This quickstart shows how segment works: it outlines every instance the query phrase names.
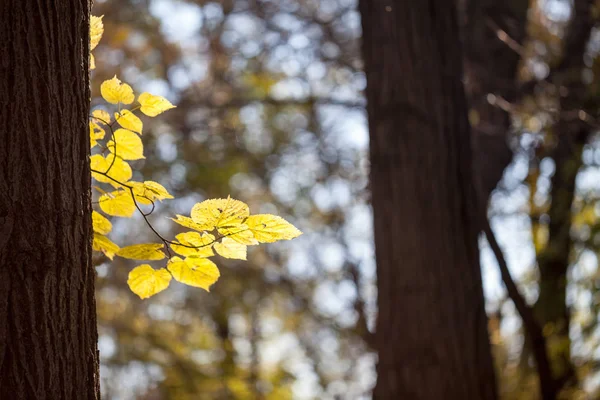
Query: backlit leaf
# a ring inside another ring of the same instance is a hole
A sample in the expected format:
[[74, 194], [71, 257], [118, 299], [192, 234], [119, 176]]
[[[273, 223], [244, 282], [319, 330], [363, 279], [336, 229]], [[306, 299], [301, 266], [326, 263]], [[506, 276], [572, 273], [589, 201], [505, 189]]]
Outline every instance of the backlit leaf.
[[264, 243], [271, 243], [280, 240], [289, 240], [299, 236], [303, 233], [283, 218], [274, 215], [266, 214], [249, 216], [245, 222], [257, 240]]
[[201, 231], [205, 230], [202, 225], [197, 224], [189, 217], [183, 216], [178, 214], [177, 213], [176, 218], [172, 218], [173, 221], [182, 226], [199, 231]]
[[160, 260], [166, 257], [166, 256], [162, 250], [164, 248], [164, 244], [160, 243], [151, 243], [147, 244], [139, 244], [123, 247], [115, 254], [124, 258], [138, 260]]
[[131, 290], [142, 299], [150, 297], [164, 290], [168, 287], [172, 277], [170, 273], [164, 268], [155, 271], [149, 264], [144, 264], [135, 268], [129, 273], [127, 282]]
[[93, 233], [93, 250], [100, 251], [105, 254], [108, 258], [112, 260], [114, 256], [119, 250], [119, 246], [114, 243], [109, 239], [105, 236], [98, 233]]
[[98, 124], [92, 121], [89, 122], [90, 136], [90, 147], [92, 148], [96, 146], [97, 145], [97, 141], [103, 139], [105, 135], [105, 132], [103, 128]]
[[175, 108], [168, 100], [161, 96], [153, 95], [149, 93], [145, 92], [138, 97], [138, 101], [141, 105], [140, 109], [144, 114], [148, 116], [153, 117], [161, 113], [170, 109]]
[[101, 109], [97, 109], [92, 112], [93, 119], [94, 117], [94, 122], [106, 125], [110, 123], [111, 119], [110, 114], [106, 111]]
[[132, 216], [136, 210], [136, 206], [130, 193], [128, 190], [121, 190], [101, 195], [99, 199], [99, 205], [102, 211], [111, 216], [124, 217], [128, 218]]
[[214, 199], [208, 200], [195, 204], [191, 211], [191, 217], [194, 222], [200, 226], [202, 230], [211, 230], [217, 227], [231, 227], [241, 224], [249, 215], [249, 210], [248, 205], [238, 200], [228, 198], [226, 199]]
[[219, 271], [215, 264], [210, 259], [202, 258], [187, 257], [184, 261], [179, 257], [172, 257], [167, 265], [168, 270], [170, 271], [175, 279], [180, 282], [188, 285], [201, 288], [209, 291], [211, 285], [217, 281], [220, 275]]
[[98, 233], [104, 235], [108, 234], [112, 229], [112, 225], [110, 221], [105, 217], [99, 213], [94, 210], [92, 213], [93, 230]]
[[220, 255], [225, 258], [245, 260], [247, 259], [247, 246], [236, 241], [228, 237], [224, 237], [220, 242], [213, 245], [215, 251]]
[[115, 75], [112, 79], [104, 81], [101, 85], [101, 94], [104, 99], [108, 102], [112, 104], [116, 104], [120, 103], [127, 104], [131, 104], [134, 100], [134, 94], [132, 89], [127, 83], [122, 83]]
[[143, 125], [142, 121], [132, 112], [128, 110], [123, 110], [119, 113], [114, 113], [115, 120], [119, 123], [120, 126], [131, 131], [141, 134], [142, 133]]
[[102, 20], [103, 16], [90, 16], [90, 51], [95, 49], [102, 37], [104, 30], [103, 22]]
[[176, 235], [176, 239], [182, 245], [172, 244], [171, 247], [177, 254], [184, 256], [207, 257], [214, 255], [211, 245], [215, 241], [215, 237], [212, 234], [195, 232], [187, 232]]
[[116, 154], [124, 160], [136, 160], [145, 158], [143, 154], [143, 145], [139, 136], [130, 130], [124, 129], [119, 129], [114, 132], [111, 140], [108, 142], [107, 146], [111, 152]]
[[152, 204], [153, 201], [157, 200], [161, 201], [165, 199], [172, 199], [173, 197], [163, 186], [155, 182], [151, 181], [144, 181], [143, 183], [139, 182], [130, 182], [129, 184], [133, 187], [136, 199], [139, 203], [147, 205]]
[[246, 224], [240, 224], [224, 228], [218, 228], [218, 232], [222, 235], [227, 237], [241, 244], [248, 245], [256, 245], [260, 243], [254, 238], [254, 236], [252, 232]]
[[125, 184], [132, 176], [132, 170], [128, 163], [124, 161], [120, 158], [115, 156], [111, 153], [105, 157], [99, 154], [94, 155], [90, 157], [90, 166], [92, 170], [92, 177], [100, 182], [108, 183], [115, 187], [121, 186], [118, 182]]

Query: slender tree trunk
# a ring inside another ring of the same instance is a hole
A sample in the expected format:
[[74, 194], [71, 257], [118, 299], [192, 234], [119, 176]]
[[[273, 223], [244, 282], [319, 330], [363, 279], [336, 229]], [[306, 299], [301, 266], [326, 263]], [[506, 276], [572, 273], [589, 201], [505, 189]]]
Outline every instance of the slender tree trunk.
[[[517, 77], [518, 65], [521, 59], [520, 53], [526, 36], [528, 0], [460, 0], [464, 3], [462, 16], [466, 55], [465, 60], [466, 83], [465, 87], [469, 102], [472, 128], [475, 139], [475, 171], [480, 180], [484, 201], [488, 198], [502, 177], [504, 170], [512, 160], [513, 153], [508, 144], [508, 135], [511, 123], [509, 113], [489, 100], [500, 97], [511, 104], [517, 99]], [[481, 211], [485, 214], [488, 208], [483, 206]], [[495, 97], [488, 98], [489, 93]]]
[[91, 220], [88, 117], [90, 100], [88, 64], [89, 46], [89, 0], [2, 0], [0, 4], [0, 323], [0, 399], [57, 399], [99, 399], [97, 336], [94, 290], [95, 273], [91, 265]]
[[376, 399], [479, 399], [496, 399], [496, 387], [489, 342], [478, 256], [476, 198], [473, 183], [471, 142], [462, 77], [462, 56], [454, 2], [445, 0], [407, 1], [362, 0], [360, 4], [363, 28], [363, 51], [367, 76], [367, 93], [371, 147], [371, 181], [378, 281], [378, 322], [375, 342], [379, 355], [378, 380], [374, 393]]

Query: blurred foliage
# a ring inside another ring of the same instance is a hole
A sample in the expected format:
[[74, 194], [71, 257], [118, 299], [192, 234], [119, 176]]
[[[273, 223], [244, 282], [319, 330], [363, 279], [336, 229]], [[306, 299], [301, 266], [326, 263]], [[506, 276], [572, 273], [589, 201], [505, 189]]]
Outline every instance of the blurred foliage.
[[[97, 48], [93, 88], [116, 73], [139, 91], [146, 90], [168, 97], [178, 107], [145, 127], [146, 160], [136, 161], [146, 178], [160, 181], [179, 200], [159, 206], [152, 221], [163, 230], [177, 229], [163, 218], [168, 213], [182, 213], [197, 201], [229, 194], [248, 203], [252, 209], [283, 216], [306, 233], [294, 242], [251, 250], [248, 263], [221, 259], [222, 277], [209, 294], [183, 288], [162, 293], [147, 301], [140, 301], [126, 289], [126, 275], [133, 266], [121, 260], [110, 264], [98, 258], [98, 310], [104, 399], [368, 399], [375, 379], [375, 355], [369, 347], [376, 295], [368, 187], [367, 136], [362, 91], [366, 85], [359, 53], [360, 21], [355, 0], [98, 0], [92, 13], [104, 16], [105, 36]], [[488, 95], [487, 100], [510, 111], [512, 128], [508, 138], [515, 156], [491, 202], [489, 212], [511, 267], [528, 301], [534, 305], [539, 293], [537, 259], [548, 248], [551, 181], [555, 171], [565, 169], [552, 157], [558, 141], [557, 124], [562, 116], [579, 118], [584, 110], [591, 133], [582, 151], [569, 231], [571, 244], [566, 302], [570, 312], [570, 342], [551, 340], [556, 327], [548, 324], [542, 328], [549, 338], [549, 352], [559, 354], [568, 346], [578, 382], [562, 394], [567, 399], [598, 398], [600, 282], [597, 257], [600, 244], [600, 152], [596, 131], [600, 37], [594, 29], [585, 52], [583, 73], [587, 91], [585, 103], [560, 111], [561, 91], [545, 79], [566, 53], [564, 39], [573, 8], [570, 2], [557, 0], [530, 0], [526, 40], [515, 49], [521, 56], [517, 87], [534, 82], [535, 88], [513, 105]], [[482, 254], [492, 342], [503, 399], [538, 399], [535, 370], [519, 319], [501, 284], [492, 258], [484, 245]], [[124, 245], [150, 235], [142, 224], [117, 224], [115, 229]], [[480, 118], [471, 112], [472, 122]]]

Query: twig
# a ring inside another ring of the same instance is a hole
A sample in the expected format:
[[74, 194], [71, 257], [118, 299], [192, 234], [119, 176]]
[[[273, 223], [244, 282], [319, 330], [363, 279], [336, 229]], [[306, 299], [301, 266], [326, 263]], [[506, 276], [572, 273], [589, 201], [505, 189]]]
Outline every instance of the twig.
[[496, 258], [501, 274], [502, 279], [507, 289], [508, 295], [513, 302], [523, 322], [526, 334], [530, 339], [532, 346], [533, 354], [537, 367], [540, 390], [543, 400], [555, 400], [557, 396], [556, 383], [553, 377], [547, 350], [546, 345], [546, 341], [541, 328], [535, 319], [532, 308], [528, 306], [520, 292], [511, 275], [502, 251], [490, 226], [489, 220], [486, 217], [483, 229], [489, 244]]

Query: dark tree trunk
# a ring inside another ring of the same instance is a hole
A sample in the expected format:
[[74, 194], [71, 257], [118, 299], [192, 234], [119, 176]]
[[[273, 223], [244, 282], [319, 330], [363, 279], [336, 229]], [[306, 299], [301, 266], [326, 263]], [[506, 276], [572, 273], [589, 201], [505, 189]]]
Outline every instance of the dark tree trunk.
[[94, 290], [95, 273], [91, 264], [91, 220], [88, 117], [90, 100], [88, 64], [89, 46], [89, 0], [2, 0], [0, 4], [0, 323], [0, 399], [86, 400], [99, 398], [97, 335]]
[[364, 0], [360, 2], [363, 28], [363, 51], [367, 76], [367, 93], [371, 147], [371, 181], [378, 281], [378, 315], [376, 345], [379, 355], [378, 380], [374, 393], [376, 399], [496, 399], [496, 387], [489, 342], [478, 254], [476, 198], [473, 182], [471, 141], [462, 76], [462, 56], [454, 2], [445, 0], [405, 1]]
[[[509, 113], [491, 100], [500, 98], [512, 104], [518, 97], [516, 91], [518, 86], [517, 77], [518, 65], [521, 59], [520, 52], [526, 36], [528, 0], [460, 0], [464, 3], [462, 15], [465, 44], [466, 90], [469, 102], [472, 127], [475, 140], [474, 146], [475, 170], [476, 176], [480, 179], [483, 199], [487, 200], [490, 194], [495, 188], [502, 177], [504, 170], [511, 161], [513, 154], [508, 145], [508, 135], [511, 123]], [[482, 212], [486, 213], [486, 207], [482, 207]], [[489, 93], [495, 97], [488, 98]]]

